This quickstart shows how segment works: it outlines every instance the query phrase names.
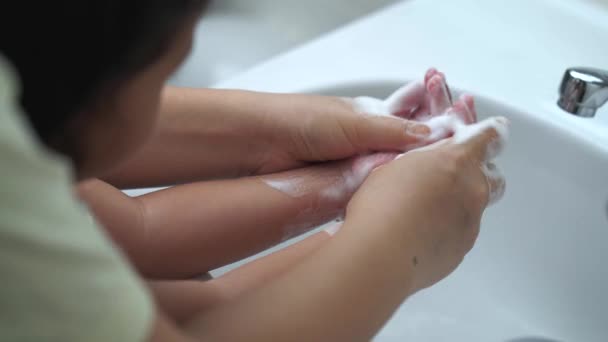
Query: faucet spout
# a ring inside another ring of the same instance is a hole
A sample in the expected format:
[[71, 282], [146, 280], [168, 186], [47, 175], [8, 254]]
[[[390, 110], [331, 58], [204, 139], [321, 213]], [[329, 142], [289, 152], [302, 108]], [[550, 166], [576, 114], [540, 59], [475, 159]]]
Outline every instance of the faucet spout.
[[608, 101], [608, 71], [594, 68], [574, 67], [566, 70], [563, 77], [560, 87], [559, 92], [560, 97], [557, 103], [559, 107], [571, 114], [583, 117], [591, 117], [595, 116], [596, 110]]

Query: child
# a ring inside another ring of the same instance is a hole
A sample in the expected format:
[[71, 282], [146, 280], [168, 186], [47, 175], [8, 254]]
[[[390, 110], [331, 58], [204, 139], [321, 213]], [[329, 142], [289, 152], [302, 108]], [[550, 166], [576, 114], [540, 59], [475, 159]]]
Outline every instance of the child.
[[[259, 341], [369, 340], [406, 297], [445, 278], [459, 263], [475, 241], [484, 207], [505, 182], [485, 176], [487, 146], [499, 138], [497, 130], [481, 125], [466, 140], [446, 139], [423, 151], [405, 154], [393, 162], [398, 153], [441, 140], [475, 119], [471, 97], [464, 97], [452, 105], [443, 74], [431, 69], [423, 82], [406, 87], [385, 102], [366, 98], [352, 99], [307, 95], [269, 94], [229, 90], [180, 89], [165, 86], [166, 80], [189, 53], [194, 27], [206, 4], [203, 0], [67, 0], [32, 4], [21, 2], [0, 5], [0, 113], [0, 269], [4, 275], [0, 291], [0, 340], [111, 341], [183, 341], [196, 340]], [[216, 267], [241, 259], [344, 214], [344, 222], [288, 248], [213, 280], [192, 280]], [[179, 184], [171, 188], [132, 199], [117, 189]], [[446, 113], [460, 120], [438, 135], [428, 118]], [[78, 201], [85, 203], [95, 218], [97, 225]]]

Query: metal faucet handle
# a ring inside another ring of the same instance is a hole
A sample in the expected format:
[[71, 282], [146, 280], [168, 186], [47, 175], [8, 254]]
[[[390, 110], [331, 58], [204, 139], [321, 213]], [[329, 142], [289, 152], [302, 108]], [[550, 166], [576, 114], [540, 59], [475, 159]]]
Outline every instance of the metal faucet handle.
[[560, 87], [559, 92], [560, 97], [557, 103], [559, 107], [572, 114], [583, 117], [593, 117], [599, 107], [608, 101], [608, 71], [594, 68], [574, 67], [566, 70], [563, 77]]

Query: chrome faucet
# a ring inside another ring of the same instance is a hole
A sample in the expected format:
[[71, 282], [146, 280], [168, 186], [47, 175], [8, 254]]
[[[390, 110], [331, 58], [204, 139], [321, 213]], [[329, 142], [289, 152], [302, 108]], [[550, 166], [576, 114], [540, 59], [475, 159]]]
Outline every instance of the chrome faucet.
[[560, 108], [572, 114], [583, 117], [593, 117], [598, 109], [608, 101], [608, 71], [594, 68], [574, 67], [566, 70], [563, 77], [560, 87], [559, 92], [560, 97], [557, 103]]

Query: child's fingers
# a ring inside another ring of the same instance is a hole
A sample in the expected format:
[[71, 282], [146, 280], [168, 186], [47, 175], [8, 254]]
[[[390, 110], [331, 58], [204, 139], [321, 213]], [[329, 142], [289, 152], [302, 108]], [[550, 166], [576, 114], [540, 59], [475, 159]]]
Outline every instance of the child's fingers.
[[431, 116], [439, 115], [445, 112], [451, 105], [451, 99], [447, 85], [444, 78], [439, 73], [430, 78], [426, 85], [427, 92], [429, 97], [429, 108]]
[[413, 114], [416, 110], [424, 105], [426, 93], [426, 89], [424, 84], [420, 82], [410, 82], [396, 91], [388, 97], [385, 101], [389, 111], [392, 115], [407, 119], [411, 118]]

